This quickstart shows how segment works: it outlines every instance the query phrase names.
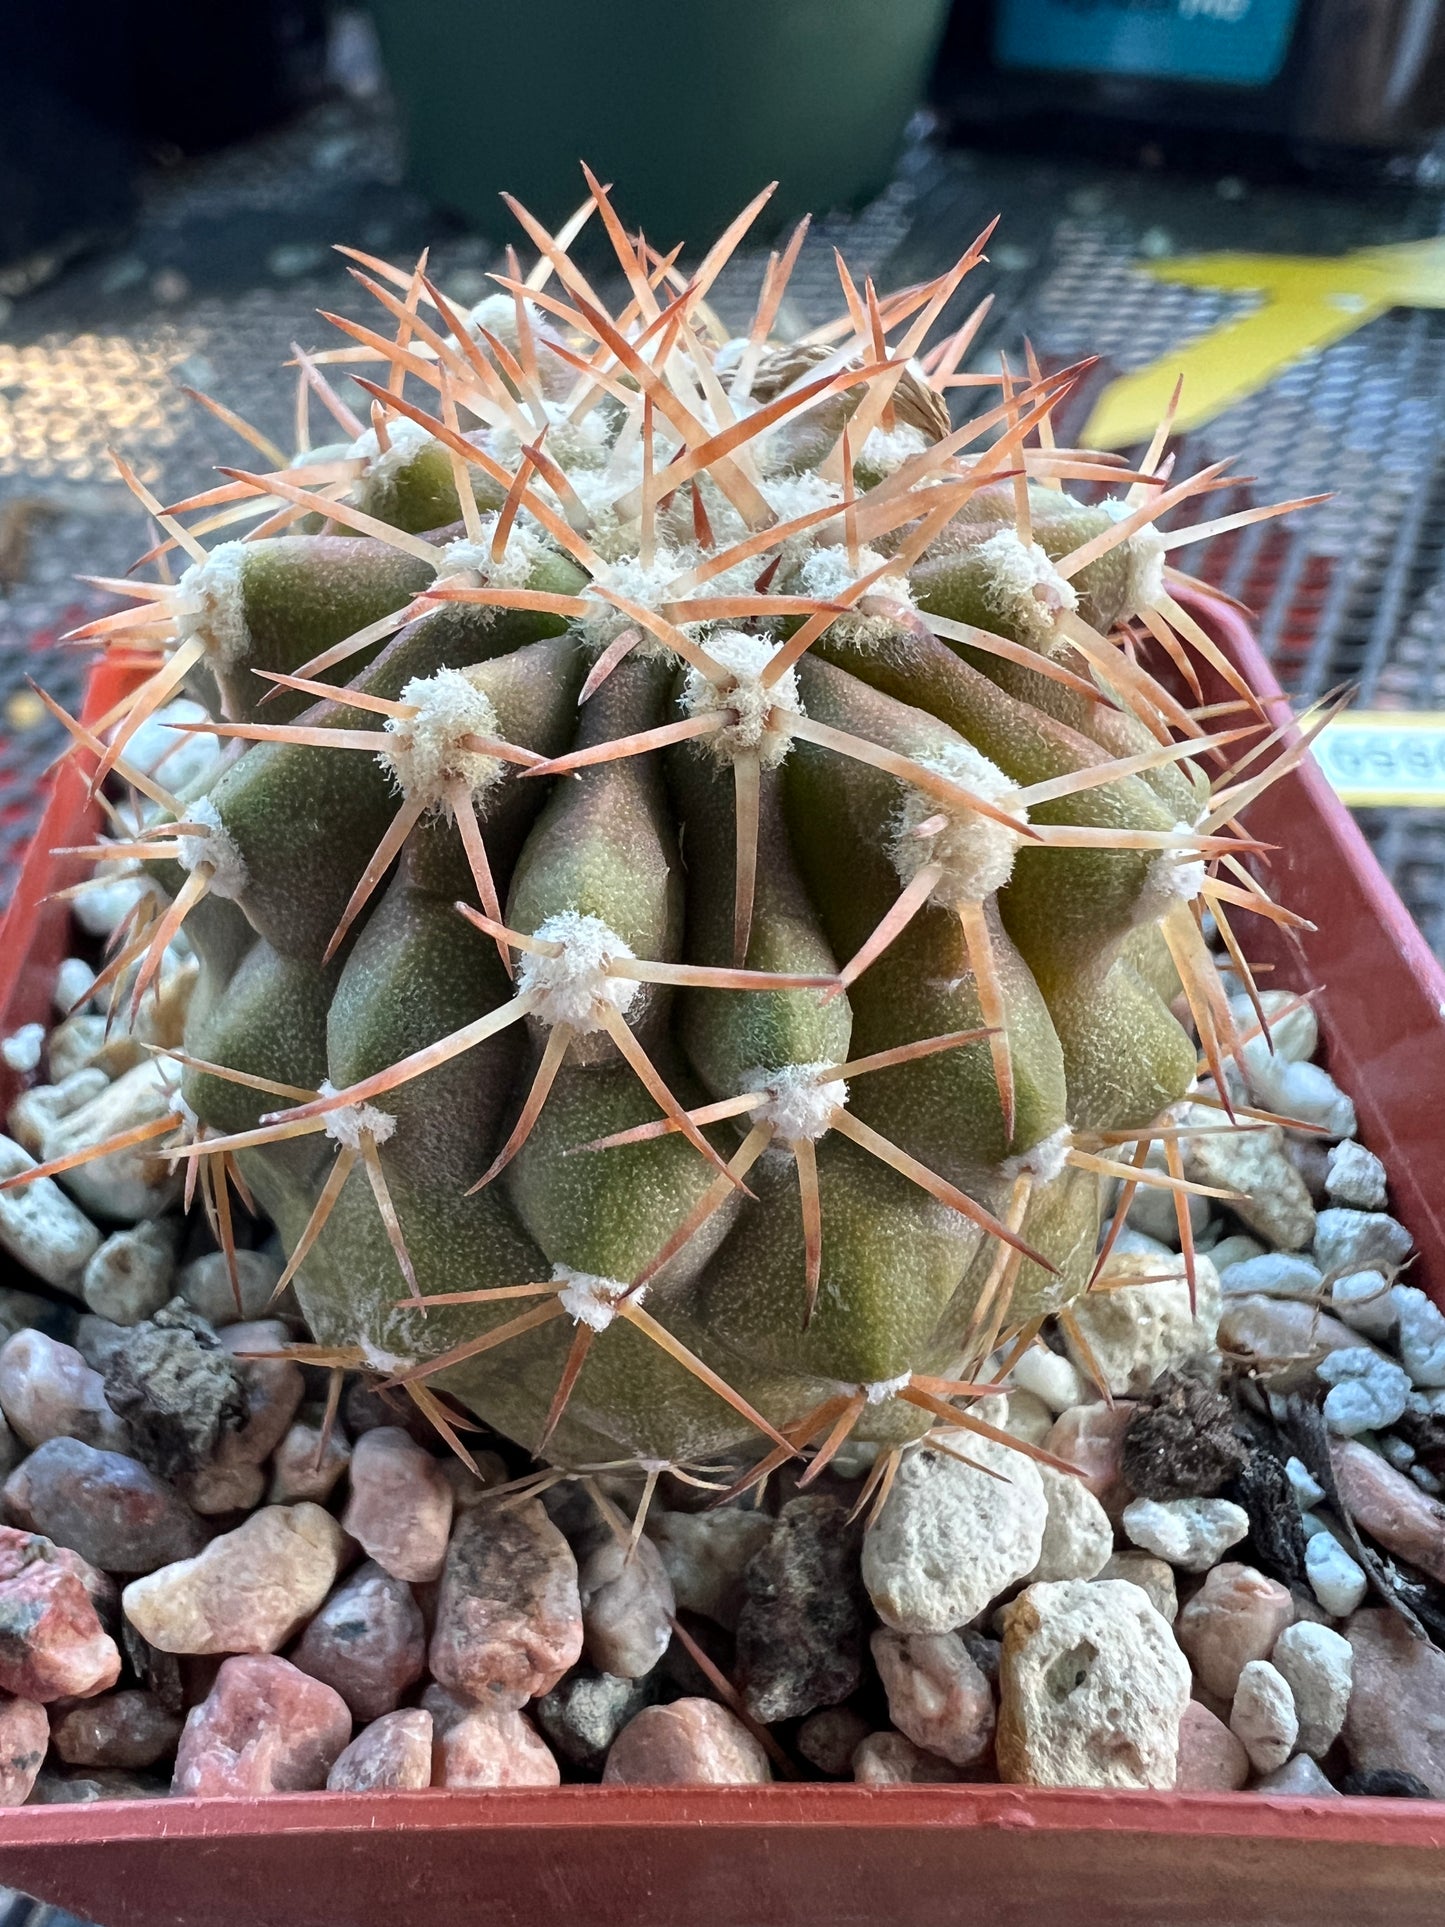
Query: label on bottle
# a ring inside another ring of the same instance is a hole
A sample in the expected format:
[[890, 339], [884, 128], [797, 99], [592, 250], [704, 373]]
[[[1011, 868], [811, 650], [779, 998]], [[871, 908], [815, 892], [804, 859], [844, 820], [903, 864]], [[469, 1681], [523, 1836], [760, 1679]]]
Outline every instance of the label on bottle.
[[1000, 66], [1130, 75], [1258, 87], [1273, 81], [1282, 67], [1301, 0], [999, 0], [994, 33], [994, 55]]
[[1317, 763], [1342, 801], [1353, 807], [1382, 807], [1445, 808], [1445, 712], [1346, 712], [1328, 725], [1315, 740], [1313, 750]]

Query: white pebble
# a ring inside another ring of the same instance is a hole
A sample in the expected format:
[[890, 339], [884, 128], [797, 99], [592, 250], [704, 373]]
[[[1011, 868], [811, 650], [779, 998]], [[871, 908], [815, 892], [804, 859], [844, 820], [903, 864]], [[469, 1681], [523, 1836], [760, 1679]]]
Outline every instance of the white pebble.
[[29, 1074], [38, 1068], [45, 1042], [45, 1027], [37, 1022], [24, 1025], [0, 1041], [0, 1058], [9, 1069], [21, 1074]]
[[209, 713], [199, 704], [185, 699], [163, 706], [143, 722], [127, 743], [126, 757], [132, 766], [149, 774], [158, 771], [161, 780], [173, 792], [183, 794], [210, 772], [222, 753], [222, 740], [208, 732], [180, 733], [173, 725], [207, 722]]
[[53, 1007], [59, 1016], [64, 1017], [85, 1007], [96, 979], [96, 973], [86, 961], [77, 957], [68, 957], [59, 965], [53, 991]]
[[1021, 1389], [1015, 1389], [1010, 1394], [1001, 1426], [1010, 1436], [1035, 1445], [1042, 1445], [1055, 1421], [1055, 1413], [1037, 1396]]
[[[66, 1185], [89, 1210], [103, 1218], [132, 1223], [162, 1213], [180, 1194], [180, 1178], [166, 1161], [161, 1143], [152, 1139], [80, 1164], [66, 1174]], [[111, 1084], [99, 1097], [59, 1122], [46, 1148], [54, 1157], [90, 1148], [137, 1126], [152, 1124], [170, 1113], [177, 1067], [160, 1057], [146, 1059]]]
[[1102, 1570], [1113, 1552], [1113, 1528], [1102, 1504], [1078, 1476], [1041, 1463], [1037, 1467], [1043, 1486], [1048, 1509], [1039, 1560], [1025, 1583], [1094, 1579]]
[[1297, 1253], [1275, 1252], [1249, 1258], [1220, 1272], [1221, 1287], [1227, 1296], [1245, 1293], [1259, 1293], [1274, 1297], [1296, 1299], [1312, 1298], [1320, 1291], [1323, 1280], [1319, 1269], [1309, 1258]]
[[[1312, 1058], [1318, 1044], [1318, 1022], [1312, 1004], [1297, 999], [1295, 993], [1283, 990], [1263, 990], [1258, 993], [1260, 1005], [1269, 1023], [1269, 1043], [1262, 1035], [1251, 1037], [1244, 1048], [1247, 1062], [1254, 1051], [1266, 1058], [1270, 1055], [1270, 1043], [1276, 1057], [1284, 1061], [1304, 1061]], [[1241, 1031], [1247, 1033], [1255, 1030], [1259, 1021], [1253, 1002], [1247, 995], [1238, 994], [1230, 998], [1230, 1010]]]
[[110, 1080], [106, 1072], [97, 1066], [74, 1071], [60, 1083], [34, 1085], [20, 1094], [11, 1106], [7, 1119], [8, 1133], [40, 1162], [48, 1161], [45, 1146], [48, 1136], [59, 1120], [92, 1100], [107, 1088]]
[[1445, 1484], [1430, 1468], [1418, 1463], [1409, 1468], [1408, 1475], [1418, 1487], [1430, 1497], [1438, 1497], [1445, 1488]]
[[1236, 1265], [1265, 1254], [1265, 1247], [1256, 1239], [1240, 1232], [1220, 1239], [1217, 1243], [1207, 1248], [1208, 1254], [1219, 1272], [1222, 1283], [1226, 1271]]
[[1328, 1529], [1321, 1529], [1309, 1538], [1306, 1548], [1306, 1574], [1319, 1605], [1333, 1617], [1346, 1617], [1359, 1606], [1367, 1590], [1366, 1575], [1360, 1566], [1343, 1548]]
[[1286, 1472], [1302, 1511], [1308, 1511], [1325, 1497], [1324, 1490], [1298, 1458], [1291, 1456], [1286, 1463]]
[[1398, 1349], [1404, 1366], [1415, 1386], [1428, 1389], [1445, 1387], [1445, 1317], [1421, 1289], [1409, 1286], [1398, 1286], [1393, 1293], [1399, 1316]]
[[941, 1435], [941, 1441], [968, 1455], [969, 1464], [922, 1447], [904, 1456], [890, 1491], [863, 1543], [862, 1578], [883, 1623], [901, 1631], [942, 1632], [964, 1625], [1035, 1567], [1041, 1553], [1048, 1509], [1038, 1466], [1023, 1454], [975, 1434]]
[[[101, 1233], [51, 1178], [41, 1178], [16, 1189], [0, 1192], [0, 1248], [45, 1283], [70, 1289], [101, 1242]], [[0, 1179], [34, 1169], [37, 1161], [11, 1139], [0, 1136]]]
[[1318, 1379], [1330, 1388], [1322, 1407], [1327, 1425], [1336, 1434], [1349, 1437], [1368, 1430], [1381, 1430], [1393, 1424], [1403, 1415], [1410, 1389], [1409, 1379], [1403, 1368], [1370, 1348], [1351, 1347], [1327, 1354], [1315, 1367]]
[[[1166, 1188], [1145, 1182], [1136, 1192], [1127, 1214], [1126, 1223], [1136, 1231], [1156, 1240], [1172, 1251], [1178, 1251], [1180, 1244], [1175, 1193]], [[1209, 1217], [1209, 1201], [1197, 1195], [1188, 1195], [1189, 1220], [1196, 1240], [1202, 1234]], [[1162, 1146], [1152, 1145], [1146, 1157], [1145, 1169], [1163, 1174], [1168, 1170]]]
[[1364, 1210], [1382, 1210], [1387, 1200], [1386, 1170], [1381, 1160], [1353, 1139], [1346, 1139], [1329, 1149], [1324, 1186], [1330, 1198], [1337, 1204]]
[[1187, 1571], [1204, 1572], [1218, 1563], [1226, 1549], [1247, 1537], [1250, 1521], [1243, 1508], [1225, 1499], [1195, 1497], [1166, 1501], [1136, 1499], [1124, 1509], [1121, 1525], [1132, 1543]]
[[1299, 1725], [1293, 1697], [1287, 1679], [1267, 1660], [1251, 1660], [1242, 1669], [1230, 1712], [1229, 1727], [1245, 1748], [1256, 1772], [1270, 1772], [1282, 1766], [1290, 1757], [1298, 1736]]
[[1405, 1471], [1414, 1463], [1416, 1455], [1413, 1447], [1404, 1439], [1394, 1434], [1387, 1434], [1379, 1440], [1379, 1449], [1382, 1456], [1397, 1470]]
[[1407, 1402], [1407, 1410], [1423, 1417], [1445, 1417], [1445, 1389], [1427, 1392], [1412, 1391]]
[[160, 1309], [171, 1297], [175, 1263], [175, 1240], [169, 1220], [147, 1221], [113, 1233], [89, 1259], [81, 1281], [81, 1292], [91, 1312], [122, 1326], [133, 1326]]
[[1357, 1122], [1354, 1104], [1321, 1066], [1307, 1062], [1293, 1062], [1276, 1057], [1259, 1063], [1254, 1055], [1255, 1045], [1245, 1046], [1251, 1088], [1263, 1105], [1283, 1115], [1317, 1127], [1335, 1137], [1346, 1138], [1354, 1135]]
[[1278, 1638], [1270, 1660], [1290, 1687], [1298, 1720], [1298, 1747], [1304, 1753], [1319, 1759], [1326, 1754], [1343, 1727], [1352, 1685], [1353, 1654], [1349, 1641], [1329, 1627], [1301, 1620], [1285, 1629]]
[[1343, 1274], [1370, 1268], [1391, 1270], [1403, 1264], [1413, 1248], [1413, 1240], [1404, 1226], [1384, 1212], [1366, 1212], [1333, 1206], [1318, 1213], [1313, 1246], [1316, 1261], [1325, 1273]]
[[1369, 1269], [1353, 1272], [1336, 1280], [1331, 1289], [1330, 1308], [1340, 1319], [1362, 1335], [1376, 1342], [1388, 1344], [1392, 1341], [1398, 1310], [1392, 1287], [1382, 1271]]
[[1068, 1358], [1036, 1344], [1025, 1352], [1013, 1367], [1012, 1378], [1015, 1385], [1039, 1398], [1056, 1414], [1090, 1401], [1093, 1396], [1079, 1371]]
[[108, 937], [139, 899], [154, 892], [155, 886], [148, 878], [132, 874], [108, 875], [77, 896], [72, 903], [72, 913], [76, 921], [87, 934], [98, 937]]
[[1126, 1224], [1115, 1241], [1113, 1252], [1120, 1255], [1129, 1254], [1175, 1260], [1178, 1256], [1177, 1248], [1144, 1233]]

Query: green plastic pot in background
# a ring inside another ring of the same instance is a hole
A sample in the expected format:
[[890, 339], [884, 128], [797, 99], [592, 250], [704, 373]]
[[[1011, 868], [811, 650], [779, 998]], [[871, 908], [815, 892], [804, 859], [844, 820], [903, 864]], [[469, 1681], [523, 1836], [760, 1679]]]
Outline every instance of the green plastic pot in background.
[[436, 199], [487, 231], [499, 229], [496, 195], [506, 188], [553, 226], [582, 199], [579, 157], [617, 187], [620, 209], [658, 244], [706, 243], [766, 181], [781, 182], [765, 221], [774, 228], [805, 211], [860, 204], [887, 184], [909, 117], [923, 94], [950, 0], [534, 0], [371, 0], [382, 51], [404, 124], [412, 180]]

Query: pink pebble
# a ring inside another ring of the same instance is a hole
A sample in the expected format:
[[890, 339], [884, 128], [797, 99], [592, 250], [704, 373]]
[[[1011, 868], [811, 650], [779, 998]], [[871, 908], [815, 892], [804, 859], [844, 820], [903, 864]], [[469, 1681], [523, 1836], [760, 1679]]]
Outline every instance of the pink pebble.
[[322, 1423], [304, 1415], [292, 1424], [273, 1455], [268, 1504], [289, 1504], [304, 1500], [324, 1503], [351, 1461], [352, 1447], [337, 1425], [323, 1438]]
[[342, 1520], [345, 1529], [379, 1565], [398, 1579], [418, 1582], [436, 1579], [443, 1569], [454, 1504], [454, 1492], [436, 1460], [399, 1427], [383, 1426], [364, 1433], [354, 1447], [350, 1471], [350, 1497]]
[[1368, 1608], [1354, 1612], [1344, 1629], [1353, 1653], [1353, 1680], [1342, 1738], [1351, 1766], [1358, 1771], [1393, 1769], [1412, 1773], [1429, 1788], [1432, 1799], [1445, 1801], [1445, 1653], [1429, 1639], [1415, 1639], [1399, 1616], [1384, 1608]]
[[250, 1655], [226, 1659], [206, 1700], [189, 1714], [178, 1747], [172, 1792], [187, 1797], [244, 1797], [278, 1792], [318, 1790], [325, 1785], [329, 1770], [351, 1736], [351, 1716], [335, 1691], [274, 1655]]
[[291, 1656], [294, 1663], [311, 1676], [323, 1680], [341, 1694], [356, 1719], [367, 1722], [392, 1711], [408, 1687], [421, 1677], [425, 1665], [426, 1643], [422, 1614], [408, 1586], [370, 1561], [358, 1568], [327, 1600], [302, 1635]]
[[216, 1333], [222, 1349], [236, 1358], [249, 1400], [247, 1423], [238, 1431], [222, 1433], [217, 1458], [222, 1465], [258, 1465], [267, 1460], [283, 1438], [304, 1395], [304, 1378], [299, 1366], [291, 1359], [263, 1356], [280, 1351], [292, 1343], [288, 1326], [277, 1320], [258, 1320], [227, 1325]]
[[890, 1716], [904, 1735], [920, 1748], [960, 1766], [974, 1765], [990, 1751], [995, 1735], [995, 1707], [992, 1687], [956, 1633], [910, 1634], [882, 1628], [872, 1634], [871, 1649], [887, 1697]]
[[668, 1705], [645, 1707], [624, 1727], [612, 1744], [603, 1773], [603, 1783], [667, 1785], [698, 1784], [757, 1784], [769, 1782], [773, 1776], [764, 1747], [733, 1713], [717, 1703], [699, 1698], [682, 1698]]
[[448, 1787], [553, 1786], [560, 1784], [560, 1771], [555, 1758], [530, 1721], [518, 1711], [500, 1706], [477, 1706], [433, 1684], [423, 1695], [423, 1705], [434, 1721], [433, 1784]]
[[1103, 1402], [1069, 1408], [1058, 1417], [1044, 1441], [1044, 1449], [1080, 1468], [1084, 1485], [1099, 1499], [1115, 1523], [1133, 1495], [1124, 1484], [1122, 1470], [1124, 1437], [1136, 1409], [1136, 1402], [1118, 1398], [1111, 1407]]
[[374, 1792], [424, 1789], [431, 1785], [433, 1764], [433, 1715], [419, 1707], [386, 1713], [367, 1727], [339, 1754], [327, 1777], [327, 1790], [342, 1792]]
[[1431, 1498], [1371, 1449], [1353, 1440], [1337, 1440], [1331, 1447], [1331, 1460], [1341, 1500], [1358, 1525], [1396, 1555], [1418, 1567], [1436, 1581], [1445, 1584], [1445, 1505]]
[[12, 1698], [0, 1702], [0, 1806], [21, 1806], [27, 1801], [44, 1760], [49, 1742], [49, 1728], [45, 1708], [33, 1700]]
[[961, 1770], [939, 1757], [924, 1751], [898, 1731], [883, 1731], [868, 1735], [856, 1748], [852, 1757], [853, 1777], [858, 1784], [877, 1786], [946, 1783], [961, 1780]]
[[[44, 1703], [63, 1698], [87, 1698], [115, 1684], [120, 1668], [120, 1653], [102, 1626], [89, 1582], [91, 1572], [82, 1559], [41, 1536], [0, 1527], [0, 1691]], [[102, 1574], [93, 1578], [114, 1597]]]
[[1248, 1566], [1228, 1561], [1208, 1572], [1203, 1586], [1180, 1611], [1174, 1630], [1201, 1686], [1221, 1700], [1232, 1700], [1244, 1665], [1268, 1658], [1280, 1633], [1293, 1621], [1296, 1612], [1288, 1589]]
[[482, 1506], [462, 1513], [453, 1536], [440, 1589], [429, 1661], [439, 1683], [475, 1702], [513, 1708], [549, 1692], [581, 1656], [583, 1633], [577, 1567], [570, 1546], [537, 1500], [510, 1512]]
[[174, 1748], [181, 1730], [181, 1719], [167, 1711], [153, 1693], [130, 1689], [96, 1697], [68, 1710], [55, 1721], [52, 1738], [56, 1752], [65, 1763], [76, 1766], [133, 1769], [151, 1766]]
[[101, 1450], [128, 1453], [131, 1444], [130, 1429], [112, 1410], [106, 1399], [103, 1380], [76, 1350], [29, 1327], [15, 1333], [0, 1349], [0, 1408], [12, 1430], [32, 1449], [57, 1436], [75, 1437]]
[[1176, 1791], [1240, 1790], [1246, 1785], [1250, 1771], [1249, 1757], [1243, 1745], [1225, 1723], [1198, 1701], [1192, 1699], [1186, 1707], [1180, 1723]]

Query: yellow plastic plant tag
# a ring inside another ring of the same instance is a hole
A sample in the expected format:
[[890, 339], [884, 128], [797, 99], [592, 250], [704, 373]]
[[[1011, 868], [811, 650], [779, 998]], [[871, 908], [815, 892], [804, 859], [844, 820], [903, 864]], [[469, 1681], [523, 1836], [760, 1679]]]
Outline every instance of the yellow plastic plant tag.
[[1445, 711], [1398, 712], [1374, 711], [1346, 712], [1326, 727], [1313, 744], [1314, 758], [1342, 801], [1353, 807], [1396, 806], [1445, 809]]

